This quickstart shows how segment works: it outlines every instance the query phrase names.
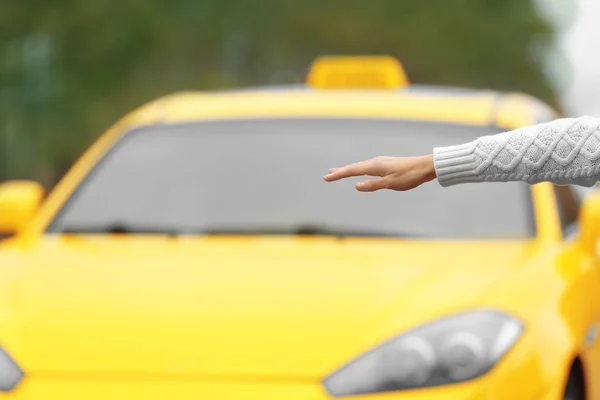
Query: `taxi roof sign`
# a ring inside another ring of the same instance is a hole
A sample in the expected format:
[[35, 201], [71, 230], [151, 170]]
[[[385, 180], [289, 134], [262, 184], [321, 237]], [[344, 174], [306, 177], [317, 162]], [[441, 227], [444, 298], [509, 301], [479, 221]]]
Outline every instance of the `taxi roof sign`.
[[394, 89], [407, 86], [409, 82], [403, 67], [399, 60], [391, 56], [326, 56], [315, 59], [311, 67], [307, 79], [307, 84], [315, 88], [348, 89], [354, 88], [375, 89]]

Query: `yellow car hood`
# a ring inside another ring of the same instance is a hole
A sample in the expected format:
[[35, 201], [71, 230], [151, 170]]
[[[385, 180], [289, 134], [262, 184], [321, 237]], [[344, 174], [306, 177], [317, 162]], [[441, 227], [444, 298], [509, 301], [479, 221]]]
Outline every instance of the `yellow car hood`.
[[268, 379], [319, 379], [356, 356], [394, 335], [449, 312], [481, 305], [480, 300], [490, 287], [516, 268], [528, 253], [529, 246], [523, 243], [478, 243], [433, 242], [383, 239], [348, 239], [297, 237], [218, 237], [180, 238], [99, 236], [95, 237], [57, 237], [44, 239], [18, 256], [23, 264], [3, 299], [12, 309], [0, 316], [9, 316], [15, 335], [0, 336], [0, 342], [28, 374], [57, 374], [216, 377], [228, 378], [258, 376]]

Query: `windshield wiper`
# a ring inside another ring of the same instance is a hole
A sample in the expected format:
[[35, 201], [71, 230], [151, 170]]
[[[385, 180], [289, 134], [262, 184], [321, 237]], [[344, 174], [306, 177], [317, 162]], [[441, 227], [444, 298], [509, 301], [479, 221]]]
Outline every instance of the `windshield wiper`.
[[369, 231], [348, 229], [331, 227], [315, 224], [301, 224], [299, 225], [277, 227], [254, 227], [232, 228], [210, 228], [203, 231], [204, 235], [283, 235], [306, 236], [329, 236], [341, 238], [348, 237], [406, 237], [405, 235], [395, 234], [376, 231]]
[[93, 234], [118, 234], [133, 235], [137, 234], [142, 235], [160, 235], [177, 236], [181, 234], [181, 232], [176, 230], [160, 228], [136, 227], [123, 223], [116, 223], [114, 224], [109, 224], [102, 226], [93, 226], [69, 227], [61, 230], [57, 233], [78, 235]]
[[351, 229], [332, 227], [316, 224], [301, 224], [288, 226], [246, 227], [222, 227], [210, 228], [199, 231], [187, 231], [183, 229], [153, 228], [132, 226], [125, 223], [116, 223], [99, 226], [92, 226], [70, 227], [58, 230], [57, 233], [76, 235], [98, 235], [102, 234], [145, 235], [190, 236], [203, 235], [247, 235], [308, 236], [325, 236], [341, 238], [352, 237], [381, 237], [394, 238], [417, 237], [421, 235], [394, 233], [388, 233], [380, 231], [355, 230]]

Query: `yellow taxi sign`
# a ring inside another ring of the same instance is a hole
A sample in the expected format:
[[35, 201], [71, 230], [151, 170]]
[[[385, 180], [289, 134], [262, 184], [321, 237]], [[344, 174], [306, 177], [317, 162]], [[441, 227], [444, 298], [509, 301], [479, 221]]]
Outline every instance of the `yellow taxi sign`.
[[395, 58], [391, 56], [327, 56], [316, 59], [311, 66], [307, 79], [307, 85], [317, 88], [337, 88], [394, 89], [408, 85], [408, 80], [402, 64]]

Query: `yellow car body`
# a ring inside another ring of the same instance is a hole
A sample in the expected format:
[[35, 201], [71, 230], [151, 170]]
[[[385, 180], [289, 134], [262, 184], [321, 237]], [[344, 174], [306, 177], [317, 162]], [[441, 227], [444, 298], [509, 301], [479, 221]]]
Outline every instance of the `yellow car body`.
[[[476, 310], [496, 310], [520, 320], [524, 330], [494, 366], [481, 376], [456, 383], [403, 390], [357, 394], [355, 398], [430, 400], [461, 399], [561, 399], [572, 367], [583, 373], [587, 398], [600, 398], [600, 342], [594, 339], [600, 315], [600, 277], [595, 253], [586, 249], [579, 237], [567, 238], [563, 234], [555, 186], [545, 183], [530, 187], [537, 234], [527, 239], [443, 239], [413, 238], [312, 235], [185, 235], [108, 233], [104, 234], [48, 234], [49, 225], [99, 161], [126, 132], [143, 126], [160, 126], [201, 121], [320, 118], [427, 121], [481, 127], [493, 125], [508, 130], [552, 118], [546, 107], [527, 96], [478, 91], [464, 93], [442, 90], [302, 90], [250, 90], [212, 93], [184, 93], [162, 98], [130, 113], [105, 133], [72, 167], [24, 228], [0, 245], [0, 347], [23, 374], [18, 383], [0, 393], [0, 399], [283, 399], [322, 400], [334, 398], [323, 382], [341, 368], [390, 339], [441, 318]], [[350, 183], [335, 183], [340, 187], [353, 191]], [[202, 181], [187, 183], [203, 187]]]

